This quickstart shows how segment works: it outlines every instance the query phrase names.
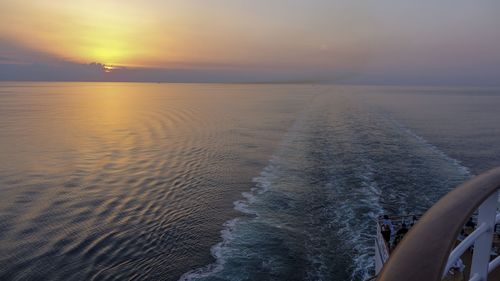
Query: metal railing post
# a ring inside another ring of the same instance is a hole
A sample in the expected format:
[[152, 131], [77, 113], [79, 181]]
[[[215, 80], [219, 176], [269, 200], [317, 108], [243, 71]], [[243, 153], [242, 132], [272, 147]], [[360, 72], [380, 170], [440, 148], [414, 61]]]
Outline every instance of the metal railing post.
[[493, 234], [495, 225], [497, 205], [498, 205], [498, 192], [494, 192], [488, 199], [483, 202], [479, 208], [478, 219], [478, 225], [484, 224], [487, 226], [487, 230], [481, 235], [477, 239], [474, 244], [474, 251], [472, 261], [471, 273], [470, 277], [485, 281], [487, 280], [488, 272], [488, 266], [490, 259], [490, 255], [492, 244]]

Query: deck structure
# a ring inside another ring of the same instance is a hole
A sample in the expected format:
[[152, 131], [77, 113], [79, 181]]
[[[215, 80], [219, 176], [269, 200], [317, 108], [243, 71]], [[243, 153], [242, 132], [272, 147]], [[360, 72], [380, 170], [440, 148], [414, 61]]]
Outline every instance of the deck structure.
[[[377, 269], [380, 271], [376, 280], [381, 281], [419, 281], [423, 280], [434, 281], [439, 281], [450, 277], [449, 272], [455, 262], [461, 258], [466, 265], [466, 269], [463, 273], [464, 280], [477, 281], [495, 281], [500, 280], [500, 276], [499, 235], [498, 230], [495, 226], [500, 223], [499, 205], [500, 167], [484, 173], [459, 186], [445, 196], [426, 212], [410, 230], [392, 252], [388, 245], [382, 245], [378, 234], [375, 244], [376, 253], [375, 258]], [[465, 224], [476, 213], [477, 227], [473, 228], [467, 236], [459, 239]]]

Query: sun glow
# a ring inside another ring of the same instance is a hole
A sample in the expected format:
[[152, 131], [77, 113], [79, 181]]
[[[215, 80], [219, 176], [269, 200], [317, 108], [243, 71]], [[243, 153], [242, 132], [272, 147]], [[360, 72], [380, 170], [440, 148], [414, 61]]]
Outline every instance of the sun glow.
[[[144, 28], [123, 12], [118, 12], [112, 13], [111, 11], [108, 13], [80, 13], [73, 16], [74, 24], [76, 27], [63, 31], [66, 35], [63, 43], [74, 47], [69, 59], [83, 62], [88, 61], [97, 61], [105, 64], [112, 65], [127, 64], [134, 60], [134, 57], [141, 56], [141, 49], [139, 45], [141, 41], [137, 38], [140, 30]], [[67, 35], [75, 29], [79, 30], [79, 34], [75, 36]], [[69, 48], [69, 46], [60, 51], [62, 53]]]
[[129, 62], [134, 56], [134, 55], [131, 49], [127, 49], [127, 45], [128, 39], [118, 34], [110, 34], [109, 37], [114, 39], [106, 39], [101, 36], [103, 35], [96, 34], [85, 37], [85, 41], [76, 48], [73, 55], [75, 60], [80, 60], [95, 61], [110, 65], [123, 64]]
[[[32, 9], [24, 9], [14, 1], [8, 1], [5, 8], [10, 10], [0, 21], [0, 33], [23, 45], [68, 61], [83, 63], [98, 62], [108, 65], [141, 66], [141, 60], [157, 55], [159, 45], [156, 38], [148, 35], [154, 30], [156, 25], [147, 16], [129, 6], [116, 1], [91, 1], [79, 2], [73, 1], [57, 2], [41, 0], [33, 5]], [[17, 15], [17, 17], [10, 18], [10, 15]], [[35, 26], [38, 32], [33, 32]], [[161, 40], [162, 44], [168, 40]], [[20, 16], [24, 21], [19, 21]]]

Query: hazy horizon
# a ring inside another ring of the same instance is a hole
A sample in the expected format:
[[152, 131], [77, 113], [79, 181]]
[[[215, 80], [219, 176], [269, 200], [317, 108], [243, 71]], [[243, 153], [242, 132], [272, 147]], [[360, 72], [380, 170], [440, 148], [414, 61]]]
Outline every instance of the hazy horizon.
[[74, 0], [64, 2], [44, 0], [34, 2], [26, 1], [0, 0], [0, 81], [201, 82], [241, 83], [270, 82], [297, 82], [359, 84], [476, 86], [500, 86], [500, 31], [499, 2], [490, 0], [474, 1], [423, 1], [411, 3], [385, 0], [364, 2], [315, 0], [311, 1], [205, 1], [202, 6], [196, 1], [107, 1], [103, 3], [96, 0], [82, 2]]

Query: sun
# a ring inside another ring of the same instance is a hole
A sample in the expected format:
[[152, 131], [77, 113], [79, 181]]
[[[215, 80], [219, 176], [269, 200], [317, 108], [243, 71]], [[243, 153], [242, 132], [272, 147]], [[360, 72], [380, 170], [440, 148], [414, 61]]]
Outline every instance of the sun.
[[104, 65], [103, 68], [105, 73], [109, 73], [116, 69], [116, 67], [111, 65]]

